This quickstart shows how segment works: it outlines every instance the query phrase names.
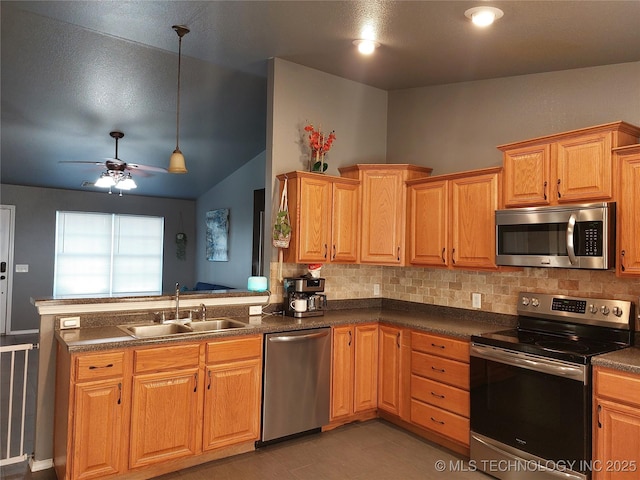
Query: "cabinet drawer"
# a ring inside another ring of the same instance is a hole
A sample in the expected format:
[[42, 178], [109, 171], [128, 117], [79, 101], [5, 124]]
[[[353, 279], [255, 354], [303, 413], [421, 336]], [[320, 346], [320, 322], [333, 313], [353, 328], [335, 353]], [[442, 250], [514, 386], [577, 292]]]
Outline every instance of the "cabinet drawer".
[[411, 361], [411, 372], [421, 376], [467, 390], [469, 390], [469, 365], [464, 363], [418, 352], [412, 350]]
[[253, 358], [260, 358], [262, 353], [262, 336], [257, 335], [255, 336], [241, 337], [207, 343], [206, 350], [206, 358], [207, 364], [218, 363]]
[[134, 350], [134, 373], [138, 373], [170, 369], [172, 370], [191, 367], [197, 367], [199, 364], [199, 344], [189, 344], [185, 345], [175, 345], [145, 349]]
[[469, 392], [464, 390], [431, 380], [415, 375], [411, 375], [411, 397], [421, 401], [469, 418]]
[[450, 438], [466, 446], [469, 446], [469, 419], [413, 399], [411, 401], [411, 422], [415, 424], [436, 432], [442, 435]]
[[640, 376], [612, 370], [596, 368], [595, 373], [595, 391], [597, 396], [611, 398], [632, 405], [640, 407]]
[[469, 350], [469, 342], [438, 335], [417, 332], [413, 331], [411, 337], [411, 345], [412, 349], [418, 351], [456, 360], [468, 363], [470, 355]]
[[103, 352], [96, 354], [84, 354], [76, 356], [75, 367], [75, 376], [76, 382], [88, 381], [93, 380], [112, 377], [122, 376], [124, 368], [124, 351], [118, 351], [116, 352]]

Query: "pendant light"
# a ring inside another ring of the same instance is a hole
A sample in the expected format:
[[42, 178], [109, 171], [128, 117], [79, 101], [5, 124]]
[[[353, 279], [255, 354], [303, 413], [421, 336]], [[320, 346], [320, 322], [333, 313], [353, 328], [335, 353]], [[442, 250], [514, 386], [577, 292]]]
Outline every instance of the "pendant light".
[[171, 156], [168, 171], [170, 173], [180, 174], [187, 173], [184, 156], [179, 148], [179, 129], [180, 107], [180, 83], [181, 61], [181, 44], [183, 36], [191, 31], [186, 27], [181, 25], [175, 25], [171, 27], [176, 31], [179, 38], [178, 76], [177, 87], [177, 103], [176, 126], [176, 147]]

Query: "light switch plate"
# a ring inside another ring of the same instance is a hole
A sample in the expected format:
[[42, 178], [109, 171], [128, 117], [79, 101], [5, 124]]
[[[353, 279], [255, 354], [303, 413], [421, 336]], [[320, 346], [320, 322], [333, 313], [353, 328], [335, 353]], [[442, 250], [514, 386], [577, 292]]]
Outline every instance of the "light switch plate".
[[75, 316], [71, 317], [62, 317], [58, 320], [60, 320], [60, 324], [59, 328], [62, 330], [64, 329], [79, 328], [80, 326], [80, 317], [78, 316]]
[[15, 267], [15, 272], [18, 273], [27, 273], [29, 270], [29, 265], [27, 264], [16, 264]]
[[380, 284], [374, 284], [373, 287], [373, 295], [375, 296], [379, 296], [381, 295], [380, 288]]
[[262, 306], [258, 305], [256, 306], [249, 306], [249, 315], [261, 315], [262, 313]]

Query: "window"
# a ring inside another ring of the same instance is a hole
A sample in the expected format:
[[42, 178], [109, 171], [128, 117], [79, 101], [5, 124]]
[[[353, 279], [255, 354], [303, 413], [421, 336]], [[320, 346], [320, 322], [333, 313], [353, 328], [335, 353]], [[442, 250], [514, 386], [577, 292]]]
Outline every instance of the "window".
[[129, 294], [154, 294], [162, 292], [162, 282], [164, 219], [160, 217], [58, 211], [56, 215], [56, 236], [53, 296], [63, 296]]

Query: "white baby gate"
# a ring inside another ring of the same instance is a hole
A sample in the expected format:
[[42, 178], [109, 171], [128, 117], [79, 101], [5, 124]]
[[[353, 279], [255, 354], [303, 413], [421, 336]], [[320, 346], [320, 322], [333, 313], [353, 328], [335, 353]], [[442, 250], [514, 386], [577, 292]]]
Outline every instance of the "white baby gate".
[[[6, 443], [2, 452], [0, 452], [0, 466], [4, 466], [21, 462], [27, 460], [29, 455], [24, 452], [25, 425], [28, 371], [29, 351], [39, 346], [31, 343], [14, 345], [0, 346], [0, 358], [1, 368], [3, 375], [7, 374], [9, 377], [9, 381], [5, 378], [2, 379], [2, 390], [8, 388], [8, 392], [4, 391], [2, 394], [3, 399], [8, 397], [8, 411], [2, 410], [1, 415], [6, 417]], [[19, 453], [12, 455], [12, 441], [14, 410], [14, 400], [21, 401], [21, 408], [19, 412], [20, 428], [19, 431], [20, 438], [19, 447]], [[14, 386], [14, 381], [16, 370], [16, 352], [24, 351], [24, 364], [22, 370], [22, 375], [21, 394], [15, 391]], [[5, 362], [10, 355], [10, 365], [8, 370]], [[5, 421], [2, 422], [4, 428]]]

